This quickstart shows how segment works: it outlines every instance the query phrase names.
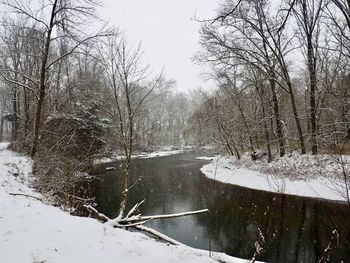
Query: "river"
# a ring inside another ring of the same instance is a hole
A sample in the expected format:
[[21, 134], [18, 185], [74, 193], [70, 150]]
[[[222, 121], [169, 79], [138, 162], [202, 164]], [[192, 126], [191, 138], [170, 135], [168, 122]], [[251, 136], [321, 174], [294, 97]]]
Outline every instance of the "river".
[[[350, 262], [350, 210], [348, 205], [330, 201], [271, 193], [225, 184], [208, 179], [199, 170], [207, 161], [194, 159], [199, 153], [187, 152], [182, 154], [150, 159], [136, 159], [132, 161], [131, 174], [131, 181], [142, 179], [129, 191], [129, 205], [132, 206], [142, 200], [146, 201], [140, 208], [142, 215], [167, 214], [209, 208], [210, 216], [204, 214], [172, 219], [150, 221], [148, 225], [177, 240], [195, 248], [208, 249], [210, 245], [212, 250], [243, 258], [251, 258], [260, 249], [257, 259], [268, 262], [306, 262], [316, 262], [324, 258], [330, 260], [324, 262]], [[102, 164], [94, 174], [99, 177], [96, 188], [96, 201], [98, 210], [111, 217], [116, 215], [121, 197], [122, 183], [122, 166], [120, 162]], [[108, 167], [114, 167], [113, 171]]]

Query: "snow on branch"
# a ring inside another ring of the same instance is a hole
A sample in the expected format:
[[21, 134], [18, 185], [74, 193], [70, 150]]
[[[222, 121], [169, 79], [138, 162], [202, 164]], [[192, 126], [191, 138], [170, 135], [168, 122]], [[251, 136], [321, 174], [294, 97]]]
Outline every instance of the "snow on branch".
[[210, 211], [207, 209], [202, 209], [204, 210], [199, 210], [186, 212], [180, 213], [170, 214], [162, 215], [144, 216], [139, 216], [139, 215], [119, 220], [119, 223], [135, 222], [140, 221], [147, 220], [162, 219], [175, 218], [180, 217], [197, 214], [203, 213], [207, 213]]
[[89, 205], [83, 205], [89, 212], [90, 216], [98, 220], [103, 223], [116, 228], [123, 228], [132, 227], [136, 229], [150, 233], [158, 238], [170, 243], [174, 245], [178, 245], [179, 243], [172, 239], [153, 229], [143, 226], [143, 224], [155, 219], [164, 219], [181, 217], [191, 215], [203, 213], [208, 213], [209, 211], [208, 209], [204, 209], [200, 210], [186, 212], [170, 214], [161, 215], [145, 216], [141, 216], [141, 214], [133, 215], [137, 212], [139, 207], [145, 201], [143, 200], [135, 205], [128, 213], [123, 219], [119, 216], [113, 219], [108, 218], [105, 214], [99, 213], [96, 209]]
[[105, 223], [111, 220], [109, 219], [111, 218], [109, 218], [103, 214], [98, 212], [96, 209], [89, 205], [84, 205], [84, 206], [89, 212], [91, 217], [92, 217], [103, 223]]
[[144, 226], [135, 226], [135, 229], [137, 229], [141, 231], [147, 232], [152, 235], [171, 244], [173, 245], [177, 245], [181, 244], [177, 241], [161, 233], [160, 232], [148, 227]]

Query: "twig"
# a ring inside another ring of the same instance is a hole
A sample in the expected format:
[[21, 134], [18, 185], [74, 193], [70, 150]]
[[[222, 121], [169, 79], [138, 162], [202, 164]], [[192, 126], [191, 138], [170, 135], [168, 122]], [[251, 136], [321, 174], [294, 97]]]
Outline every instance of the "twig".
[[136, 204], [129, 212], [126, 217], [127, 218], [128, 218], [136, 211], [138, 211], [139, 206], [143, 203], [144, 203], [145, 200], [141, 201], [141, 202]]
[[211, 24], [212, 22], [212, 24], [219, 20], [221, 20], [222, 23], [226, 18], [234, 13], [239, 6], [241, 4], [242, 0], [239, 0], [235, 6], [230, 10], [224, 14], [221, 15], [212, 20]]
[[27, 194], [21, 193], [9, 193], [9, 195], [16, 196], [23, 196], [33, 198], [37, 200], [42, 201], [42, 198], [35, 196]]

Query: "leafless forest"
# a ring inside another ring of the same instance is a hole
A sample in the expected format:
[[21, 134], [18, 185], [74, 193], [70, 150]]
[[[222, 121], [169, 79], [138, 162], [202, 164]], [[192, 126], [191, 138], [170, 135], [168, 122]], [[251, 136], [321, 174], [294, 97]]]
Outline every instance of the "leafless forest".
[[200, 37], [200, 48], [193, 57], [193, 61], [207, 66], [206, 78], [214, 82], [217, 89], [209, 91], [187, 87], [192, 90], [187, 93], [175, 93], [176, 80], [167, 79], [164, 72], [155, 72], [143, 59], [142, 46], [128, 41], [126, 34], [120, 29], [103, 23], [103, 19], [97, 16], [99, 4], [93, 0], [72, 0], [38, 1], [3, 0], [1, 5], [2, 15], [0, 34], [0, 113], [1, 117], [0, 140], [10, 140], [14, 149], [27, 153], [36, 158], [36, 167], [46, 178], [40, 183], [51, 185], [48, 174], [70, 174], [88, 169], [92, 159], [110, 152], [119, 151], [124, 155], [126, 168], [125, 189], [129, 189], [128, 173], [132, 152], [140, 150], [152, 150], [167, 146], [202, 145], [213, 144], [225, 150], [239, 159], [243, 152], [260, 150], [268, 155], [268, 161], [293, 151], [312, 154], [348, 151], [348, 140], [350, 136], [350, 59], [350, 2], [345, 0], [305, 0], [259, 1], [255, 0], [223, 1], [218, 8], [217, 16], [213, 18], [195, 18], [201, 24]]
[[195, 112], [192, 116], [197, 122], [199, 127], [207, 127], [209, 133], [213, 139], [225, 144], [229, 152], [239, 157], [241, 152], [247, 149], [265, 148], [271, 161], [273, 151], [277, 149], [281, 157], [288, 151], [296, 150], [303, 154], [309, 152], [316, 154], [321, 151], [339, 150], [349, 137], [349, 47], [350, 14], [348, 1], [242, 1], [235, 4], [230, 0], [221, 6], [218, 17], [213, 20], [204, 21], [200, 32], [202, 49], [197, 56], [198, 61], [212, 65], [210, 77], [216, 80], [218, 89], [215, 95], [209, 96]]
[[[166, 71], [157, 72], [147, 63], [142, 45], [130, 41], [127, 33], [121, 28], [106, 22], [99, 12], [104, 1], [92, 0], [0, 0], [0, 143], [0, 161], [0, 187], [9, 204], [2, 218], [18, 203], [8, 196], [41, 200], [45, 198], [75, 215], [90, 216], [110, 227], [145, 231], [169, 244], [181, 244], [147, 225], [148, 221], [203, 214], [186, 225], [178, 225], [177, 231], [189, 240], [202, 241], [201, 248], [207, 246], [211, 256], [212, 243], [219, 250], [230, 249], [228, 253], [256, 261], [260, 256], [280, 262], [293, 256], [293, 262], [331, 262], [333, 258], [349, 258], [349, 235], [350, 175], [349, 171], [350, 137], [350, 0], [220, 0], [214, 17], [198, 17], [195, 12], [191, 21], [200, 27], [198, 48], [190, 60], [204, 69], [203, 78], [213, 88], [187, 87], [188, 91], [178, 92], [176, 79], [169, 78]], [[166, 150], [178, 153], [167, 160], [161, 159], [131, 162], [137, 154], [160, 156], [153, 151]], [[33, 175], [30, 185], [43, 196], [34, 196], [32, 190], [21, 193], [24, 182]], [[7, 220], [8, 226], [5, 241], [17, 230]], [[157, 209], [143, 215], [138, 210], [141, 205]], [[71, 245], [65, 245], [64, 249], [45, 249], [55, 255]], [[27, 211], [30, 205], [24, 202], [18, 210]], [[126, 248], [141, 258], [141, 251]], [[27, 217], [37, 220], [38, 212]], [[20, 217], [10, 213], [14, 222]], [[162, 225], [173, 232], [173, 226]], [[132, 245], [133, 241], [126, 239], [125, 244]], [[32, 157], [26, 159], [15, 152]], [[329, 204], [321, 198], [335, 201]], [[14, 185], [21, 186], [13, 193]], [[104, 227], [103, 243], [107, 235]]]

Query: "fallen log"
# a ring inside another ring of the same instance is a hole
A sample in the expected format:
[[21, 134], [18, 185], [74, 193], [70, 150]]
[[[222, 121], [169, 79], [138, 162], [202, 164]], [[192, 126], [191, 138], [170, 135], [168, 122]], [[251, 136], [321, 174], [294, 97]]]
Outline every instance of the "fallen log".
[[88, 211], [89, 212], [91, 217], [94, 218], [103, 223], [105, 223], [111, 220], [111, 219], [104, 215], [105, 214], [100, 213], [94, 208], [90, 205], [84, 205], [84, 206]]
[[123, 219], [119, 216], [113, 219], [108, 218], [107, 216], [99, 212], [93, 207], [89, 205], [83, 205], [89, 212], [90, 216], [105, 224], [109, 225], [115, 228], [125, 228], [132, 227], [138, 230], [147, 232], [152, 235], [171, 244], [176, 245], [180, 243], [174, 240], [159, 232], [151, 228], [142, 225], [152, 220], [175, 218], [180, 217], [192, 215], [196, 214], [207, 213], [210, 211], [207, 209], [170, 214], [161, 215], [145, 216], [141, 216], [141, 214], [133, 215], [137, 211], [139, 206], [144, 202], [144, 200], [135, 205]]
[[140, 215], [128, 217], [122, 219], [118, 221], [121, 224], [130, 222], [134, 222], [148, 220], [161, 219], [165, 219], [181, 217], [191, 215], [203, 213], [207, 213], [210, 211], [207, 209], [201, 209], [203, 210], [199, 210], [186, 212], [171, 214], [162, 215], [144, 216], [140, 216]]
[[161, 233], [160, 232], [148, 227], [144, 226], [135, 226], [134, 228], [138, 230], [146, 232], [156, 237], [173, 245], [178, 245], [181, 244], [177, 241]]

